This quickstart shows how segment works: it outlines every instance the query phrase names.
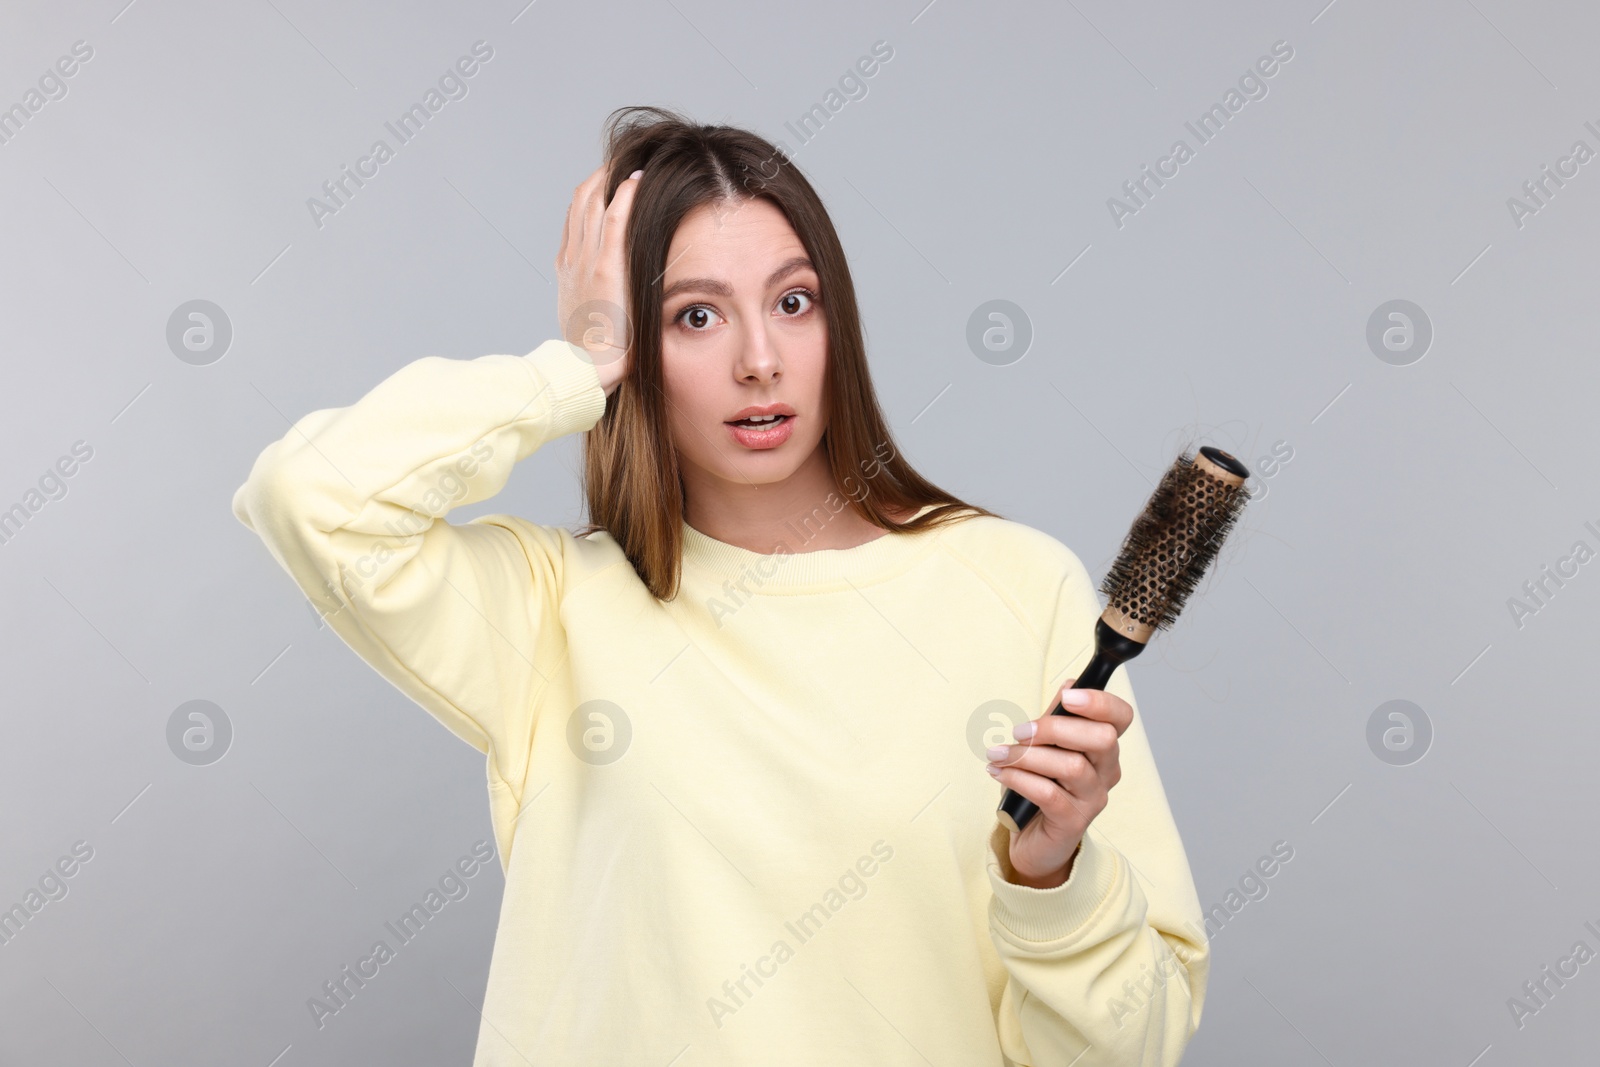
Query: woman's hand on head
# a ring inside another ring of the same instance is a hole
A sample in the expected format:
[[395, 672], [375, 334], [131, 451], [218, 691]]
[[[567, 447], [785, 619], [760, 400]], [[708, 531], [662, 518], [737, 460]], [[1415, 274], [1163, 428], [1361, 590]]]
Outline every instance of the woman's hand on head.
[[1132, 722], [1133, 709], [1125, 700], [1104, 691], [1070, 689], [1075, 679], [1069, 679], [1057, 696], [1082, 700], [1081, 704], [1063, 703], [1070, 715], [1045, 714], [1025, 725], [1034, 727], [1034, 734], [1016, 744], [991, 749], [991, 770], [999, 766], [998, 781], [1035, 803], [1040, 809], [1020, 834], [1010, 834], [1010, 863], [1024, 884], [1043, 889], [1062, 884], [1070, 875], [1073, 859], [1090, 822], [1106, 808], [1110, 790], [1120, 780], [1119, 739]]
[[561, 243], [555, 259], [558, 282], [557, 312], [565, 340], [584, 349], [595, 364], [605, 391], [609, 395], [626, 375], [631, 359], [632, 324], [627, 315], [628, 295], [625, 249], [626, 225], [641, 171], [621, 182], [609, 206], [603, 202], [608, 169], [603, 163], [576, 188], [569, 206]]

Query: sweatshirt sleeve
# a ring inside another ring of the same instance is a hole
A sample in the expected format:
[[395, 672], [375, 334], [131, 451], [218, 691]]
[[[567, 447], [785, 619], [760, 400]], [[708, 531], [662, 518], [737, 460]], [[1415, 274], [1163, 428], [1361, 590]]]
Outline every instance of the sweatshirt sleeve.
[[[1095, 1067], [1173, 1067], [1198, 1027], [1209, 968], [1209, 946], [1186, 855], [1170, 810], [1123, 666], [1114, 673], [1107, 689], [1134, 707], [1134, 719], [1118, 743], [1122, 778], [1111, 790], [1106, 808], [1090, 823], [1066, 883], [1050, 889], [1035, 889], [1010, 882], [1009, 831], [997, 821], [991, 833], [987, 868], [992, 889], [989, 918], [991, 936], [1008, 974], [996, 1021], [1002, 1050], [1017, 1065]], [[1061, 686], [1085, 667], [1094, 652], [1094, 626], [1102, 609], [1087, 573], [1074, 554], [1062, 584], [1046, 645], [1046, 672], [1038, 711], [1051, 709]]]
[[465, 360], [428, 356], [407, 364], [348, 407], [313, 411], [261, 452], [232, 499], [233, 514], [259, 537], [337, 634], [369, 664], [487, 758], [490, 785], [520, 797], [538, 697], [564, 646], [559, 607], [574, 539], [566, 530], [490, 515], [459, 525], [443, 521], [450, 509], [490, 498], [506, 484], [515, 463], [557, 437], [595, 425], [607, 400], [593, 362], [578, 348], [555, 338], [524, 356], [491, 355]]

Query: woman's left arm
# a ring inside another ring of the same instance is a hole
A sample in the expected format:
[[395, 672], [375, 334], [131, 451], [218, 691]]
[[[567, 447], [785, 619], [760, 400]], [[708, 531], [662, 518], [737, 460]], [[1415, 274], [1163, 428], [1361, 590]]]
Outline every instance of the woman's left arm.
[[[1209, 947], [1189, 866], [1124, 669], [1116, 671], [1105, 692], [1085, 691], [1089, 704], [1072, 710], [1085, 717], [1040, 715], [1036, 738], [1011, 746], [998, 780], [1040, 804], [1040, 812], [1017, 840], [998, 822], [991, 835], [988, 871], [993, 892], [989, 910], [990, 934], [1008, 973], [996, 1020], [1002, 1050], [1015, 1064], [1167, 1067], [1177, 1064], [1200, 1019], [1209, 967]], [[1076, 675], [1093, 655], [1093, 624], [1101, 612], [1087, 574], [1079, 563], [1064, 579], [1046, 650], [1048, 664], [1068, 662]], [[1044, 705], [1053, 706], [1062, 684], [1051, 680]]]

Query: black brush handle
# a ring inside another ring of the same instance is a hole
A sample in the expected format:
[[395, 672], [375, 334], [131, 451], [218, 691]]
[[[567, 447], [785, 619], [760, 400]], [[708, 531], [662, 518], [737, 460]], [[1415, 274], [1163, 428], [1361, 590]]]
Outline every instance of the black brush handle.
[[[1095, 626], [1096, 652], [1070, 688], [1103, 691], [1116, 668], [1144, 650], [1145, 644], [1117, 632], [1101, 618]], [[1038, 805], [1014, 790], [1007, 787], [997, 810], [997, 819], [1015, 833], [1020, 833], [1039, 812]], [[1076, 715], [1063, 707], [1058, 699], [1050, 713], [1056, 715]]]

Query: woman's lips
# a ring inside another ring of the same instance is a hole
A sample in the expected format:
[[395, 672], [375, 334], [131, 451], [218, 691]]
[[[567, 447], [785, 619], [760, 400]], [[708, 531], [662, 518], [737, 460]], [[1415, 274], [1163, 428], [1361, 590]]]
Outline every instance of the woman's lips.
[[725, 423], [736, 443], [751, 449], [768, 449], [778, 447], [790, 437], [795, 416], [785, 416], [773, 423], [764, 428], [757, 428], [736, 423]]

